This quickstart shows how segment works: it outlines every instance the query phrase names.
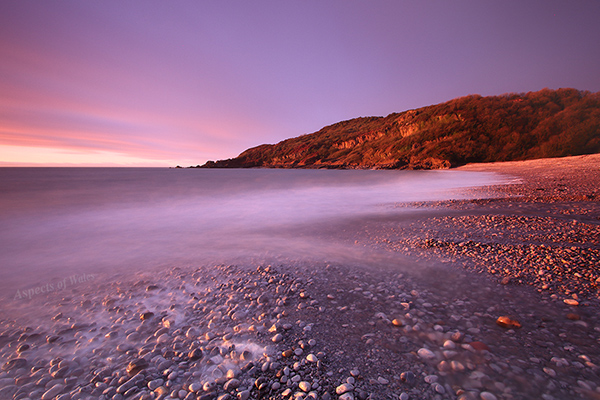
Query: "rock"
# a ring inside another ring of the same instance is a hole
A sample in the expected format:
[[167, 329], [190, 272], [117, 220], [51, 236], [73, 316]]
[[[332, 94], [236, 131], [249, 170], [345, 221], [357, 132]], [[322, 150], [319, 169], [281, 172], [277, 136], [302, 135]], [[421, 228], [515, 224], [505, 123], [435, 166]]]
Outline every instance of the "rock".
[[464, 365], [460, 362], [455, 360], [450, 361], [451, 369], [456, 372], [461, 372], [465, 370], [465, 369]]
[[22, 345], [18, 347], [17, 352], [17, 353], [21, 353], [29, 349], [31, 347], [27, 344], [22, 344]]
[[312, 353], [308, 355], [307, 354], [306, 360], [312, 363], [314, 363], [318, 362], [318, 358], [313, 354]]
[[223, 389], [227, 391], [233, 390], [239, 387], [241, 383], [238, 379], [237, 379], [234, 378], [229, 380], [224, 384]]
[[[164, 382], [163, 379], [154, 379], [156, 380], [151, 380], [147, 385], [149, 389], [153, 391], [157, 389], [158, 387], [162, 386]], [[194, 383], [193, 385], [195, 385]], [[191, 388], [191, 385], [190, 386]]]
[[286, 358], [289, 357], [291, 357], [294, 353], [292, 349], [287, 349], [282, 352], [282, 356]]
[[145, 312], [140, 315], [140, 320], [148, 320], [154, 317], [154, 313], [150, 312]]
[[417, 353], [419, 357], [423, 358], [424, 359], [428, 359], [430, 360], [435, 358], [435, 354], [430, 350], [425, 348], [420, 348]]
[[301, 381], [300, 383], [299, 381], [299, 387], [301, 390], [305, 392], [309, 392], [311, 390], [312, 386], [309, 382], [305, 381]]
[[0, 398], [3, 399], [13, 399], [13, 395], [19, 390], [18, 386], [13, 384], [13, 385], [2, 386], [0, 389]]
[[497, 400], [497, 397], [493, 394], [489, 392], [485, 391], [483, 392], [481, 392], [480, 395], [481, 400]]
[[143, 358], [137, 358], [129, 363], [126, 369], [127, 375], [131, 376], [135, 375], [148, 367], [148, 362]]
[[578, 306], [579, 304], [579, 302], [577, 300], [573, 299], [566, 299], [565, 298], [564, 303], [571, 306]]
[[6, 362], [2, 367], [2, 371], [9, 371], [14, 369], [18, 369], [26, 367], [27, 363], [27, 360], [23, 358], [16, 358]]
[[397, 319], [393, 319], [392, 321], [392, 325], [399, 327], [402, 327], [404, 325], [402, 321], [403, 320]]
[[436, 384], [433, 384], [433, 388], [437, 393], [441, 394], [445, 394], [446, 390], [445, 391], [445, 387], [438, 383], [434, 383]]
[[511, 319], [509, 316], [500, 316], [496, 321], [497, 325], [498, 325], [504, 328], [510, 329], [517, 328], [521, 328], [521, 325], [519, 321]]
[[194, 361], [199, 359], [202, 358], [203, 354], [202, 350], [199, 348], [195, 348], [195, 349], [189, 352], [188, 356], [190, 360]]
[[400, 376], [401, 381], [411, 385], [414, 385], [416, 378], [414, 374], [410, 371], [405, 371], [407, 372], [402, 372]]
[[275, 335], [274, 335], [271, 340], [275, 343], [277, 343], [283, 340], [283, 335], [279, 333]]
[[239, 400], [248, 400], [250, 397], [250, 392], [249, 390], [245, 390], [238, 393], [237, 396]]
[[41, 399], [44, 400], [51, 400], [53, 399], [59, 394], [63, 391], [65, 386], [61, 384], [57, 384], [53, 386], [42, 395]]
[[266, 293], [264, 293], [260, 295], [257, 300], [257, 303], [261, 305], [265, 305], [269, 304], [270, 300], [270, 296]]
[[443, 345], [443, 348], [448, 349], [455, 349], [456, 347], [455, 343], [451, 340], [446, 340]]
[[354, 388], [353, 384], [345, 383], [336, 388], [336, 394], [340, 395], [353, 390]]

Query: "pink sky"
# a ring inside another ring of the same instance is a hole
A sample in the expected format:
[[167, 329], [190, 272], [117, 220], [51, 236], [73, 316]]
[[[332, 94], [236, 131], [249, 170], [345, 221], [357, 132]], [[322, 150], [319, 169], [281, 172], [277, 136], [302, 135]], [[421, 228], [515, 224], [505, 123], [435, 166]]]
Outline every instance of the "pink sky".
[[385, 115], [444, 101], [469, 94], [491, 95], [567, 87], [600, 92], [600, 1], [576, 1], [284, 1], [26, 1], [0, 2], [0, 165], [97, 165], [154, 166], [194, 165], [235, 156], [247, 148], [317, 131], [325, 125], [360, 116]]

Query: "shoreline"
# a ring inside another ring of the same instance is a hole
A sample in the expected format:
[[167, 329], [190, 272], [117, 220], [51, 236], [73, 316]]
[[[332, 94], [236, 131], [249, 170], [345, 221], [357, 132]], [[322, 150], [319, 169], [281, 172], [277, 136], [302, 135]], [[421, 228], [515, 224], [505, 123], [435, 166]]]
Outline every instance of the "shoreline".
[[523, 183], [470, 189], [474, 199], [408, 205], [425, 211], [387, 220], [369, 219], [329, 227], [320, 234], [369, 251], [369, 265], [361, 259], [346, 263], [284, 261], [275, 265], [193, 266], [131, 275], [100, 275], [65, 291], [42, 294], [20, 306], [29, 319], [0, 318], [0, 399], [183, 399], [187, 400], [310, 399], [372, 400], [381, 399], [458, 399], [462, 400], [600, 398], [600, 309], [594, 269], [576, 264], [597, 258], [600, 218], [598, 191], [594, 184], [600, 181], [600, 155], [567, 158], [554, 163], [543, 160], [462, 167], [457, 170], [484, 170], [518, 177]]

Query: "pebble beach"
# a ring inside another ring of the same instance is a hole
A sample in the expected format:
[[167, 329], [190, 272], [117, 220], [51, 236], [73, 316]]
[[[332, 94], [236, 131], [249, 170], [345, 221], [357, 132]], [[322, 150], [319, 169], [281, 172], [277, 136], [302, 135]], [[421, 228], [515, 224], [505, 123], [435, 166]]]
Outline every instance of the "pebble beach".
[[11, 301], [0, 314], [0, 399], [65, 400], [88, 399], [184, 399], [189, 400], [326, 399], [440, 399], [600, 399], [600, 267], [600, 154], [551, 160], [469, 165], [460, 170], [493, 172], [511, 177], [511, 184], [470, 189], [466, 200], [397, 204], [412, 211], [391, 219], [363, 218], [337, 225], [315, 226], [315, 236], [334, 237], [351, 251], [357, 247], [372, 255], [369, 263], [286, 260], [274, 263], [241, 262], [237, 264], [170, 267], [136, 273], [101, 273], [76, 277], [77, 283], [62, 291], [41, 290]]

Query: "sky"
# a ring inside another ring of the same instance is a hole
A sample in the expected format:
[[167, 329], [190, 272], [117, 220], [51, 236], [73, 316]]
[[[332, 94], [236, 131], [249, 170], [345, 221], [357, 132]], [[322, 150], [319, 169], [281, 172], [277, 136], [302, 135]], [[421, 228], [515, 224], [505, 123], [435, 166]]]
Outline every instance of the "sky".
[[0, 1], [0, 166], [190, 166], [212, 160], [232, 158], [248, 148], [317, 131], [326, 125], [361, 116], [381, 116], [443, 102], [468, 94], [494, 95], [570, 87], [595, 92], [600, 91], [600, 0], [553, 1], [504, 0], [402, 1], [306, 0], [246, 1], [120, 0], [86, 1], [75, 0], [43, 1]]

